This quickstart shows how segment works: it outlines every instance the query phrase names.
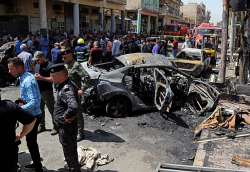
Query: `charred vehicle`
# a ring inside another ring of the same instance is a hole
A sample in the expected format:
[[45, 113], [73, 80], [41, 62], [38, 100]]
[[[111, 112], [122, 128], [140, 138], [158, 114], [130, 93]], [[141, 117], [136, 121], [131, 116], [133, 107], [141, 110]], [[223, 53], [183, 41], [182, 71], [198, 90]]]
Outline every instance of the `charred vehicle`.
[[184, 48], [186, 49], [182, 49], [177, 55], [176, 58], [169, 58], [169, 59], [174, 66], [188, 74], [192, 75], [194, 77], [198, 78], [200, 77], [209, 78], [210, 75], [212, 71], [211, 62], [210, 57], [208, 57], [205, 51], [200, 49], [192, 48]]
[[0, 48], [0, 86], [4, 86], [10, 82], [11, 82], [15, 79], [8, 73], [8, 66], [7, 68], [8, 59], [11, 58], [15, 56], [15, 42], [9, 42], [5, 44], [3, 44]]
[[87, 62], [81, 64], [89, 75], [91, 84], [92, 86], [86, 90], [84, 99], [86, 111], [89, 112], [93, 112], [97, 109], [100, 108], [104, 109], [107, 114], [114, 117], [119, 117], [129, 115], [131, 111], [150, 109], [154, 108], [162, 112], [172, 112], [186, 106], [193, 114], [200, 114], [213, 108], [219, 93], [215, 88], [201, 81], [193, 79], [192, 77], [173, 66], [165, 56], [159, 55], [154, 55], [146, 53], [134, 53], [120, 56], [110, 63], [101, 64], [97, 66], [88, 66]]

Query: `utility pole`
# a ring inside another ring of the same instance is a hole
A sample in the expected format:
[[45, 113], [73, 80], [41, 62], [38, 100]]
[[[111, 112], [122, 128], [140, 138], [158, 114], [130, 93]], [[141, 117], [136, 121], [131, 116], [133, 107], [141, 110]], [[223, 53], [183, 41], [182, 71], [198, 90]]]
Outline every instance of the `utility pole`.
[[225, 82], [226, 70], [226, 62], [227, 50], [228, 46], [227, 45], [228, 29], [228, 9], [229, 7], [228, 0], [223, 0], [223, 11], [222, 18], [223, 22], [222, 31], [222, 43], [221, 48], [222, 46], [221, 57], [221, 65], [219, 73], [219, 78], [218, 78], [220, 83], [224, 83]]
[[232, 61], [233, 59], [233, 55], [235, 48], [235, 43], [236, 27], [236, 19], [235, 12], [232, 11], [231, 14], [231, 18], [230, 33], [230, 45], [229, 43], [230, 55]]
[[241, 38], [242, 56], [241, 56], [239, 61], [240, 66], [239, 73], [239, 80], [240, 84], [246, 84], [248, 79], [248, 72], [249, 60], [248, 53], [249, 53], [248, 49], [248, 45], [247, 36], [245, 36], [245, 31], [249, 32], [248, 27], [246, 30], [246, 24], [249, 17], [249, 12], [242, 12], [241, 17], [242, 24], [241, 25]]

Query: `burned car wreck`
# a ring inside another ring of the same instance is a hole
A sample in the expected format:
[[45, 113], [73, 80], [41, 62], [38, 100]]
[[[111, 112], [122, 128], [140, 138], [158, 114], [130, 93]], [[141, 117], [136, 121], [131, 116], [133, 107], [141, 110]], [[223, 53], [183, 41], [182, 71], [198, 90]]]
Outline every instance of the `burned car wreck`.
[[5, 86], [10, 82], [13, 82], [14, 80], [14, 79], [8, 72], [8, 66], [7, 68], [8, 59], [14, 57], [15, 55], [15, 42], [10, 42], [3, 44], [0, 48], [0, 87]]
[[199, 80], [196, 80], [191, 76], [173, 66], [165, 56], [159, 55], [154, 55], [147, 53], [136, 53], [119, 56], [112, 62], [93, 66], [89, 66], [85, 61], [82, 65], [89, 75], [91, 84], [92, 86], [85, 91], [84, 103], [87, 113], [91, 113], [100, 108], [104, 109], [107, 114], [114, 117], [120, 117], [131, 114], [130, 112], [139, 110], [156, 109], [162, 112], [171, 112], [179, 110], [183, 107], [187, 108], [194, 114], [200, 114], [213, 108], [219, 94], [217, 90], [208, 84]]

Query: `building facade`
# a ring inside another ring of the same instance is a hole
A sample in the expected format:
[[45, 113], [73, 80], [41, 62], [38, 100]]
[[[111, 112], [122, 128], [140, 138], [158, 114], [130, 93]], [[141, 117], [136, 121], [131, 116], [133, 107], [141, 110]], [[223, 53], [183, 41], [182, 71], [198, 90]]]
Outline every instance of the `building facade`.
[[127, 12], [127, 17], [132, 20], [132, 26], [130, 26], [130, 31], [133, 31], [139, 33], [145, 33], [149, 34], [152, 33], [156, 33], [158, 30], [158, 26], [159, 6], [159, 0], [127, 0], [126, 10]]
[[202, 23], [208, 23], [210, 19], [210, 12], [206, 10], [206, 6], [202, 3], [188, 3], [188, 4], [181, 6], [181, 12], [183, 15], [183, 17], [188, 19], [193, 22], [196, 26], [200, 25]]
[[116, 32], [124, 32], [126, 27], [125, 22], [125, 12], [126, 0], [24, 0], [20, 1], [12, 0], [7, 1], [0, 1], [0, 26], [2, 34], [6, 34], [11, 33], [15, 34], [22, 33], [42, 31], [52, 30], [57, 32], [61, 32], [65, 31], [74, 33], [75, 35], [79, 35], [80, 32], [94, 31], [109, 32], [115, 33]]
[[181, 19], [180, 6], [184, 5], [183, 4], [181, 0], [160, 0], [159, 17], [159, 25], [163, 27], [164, 25], [169, 24], [174, 24], [179, 23]]

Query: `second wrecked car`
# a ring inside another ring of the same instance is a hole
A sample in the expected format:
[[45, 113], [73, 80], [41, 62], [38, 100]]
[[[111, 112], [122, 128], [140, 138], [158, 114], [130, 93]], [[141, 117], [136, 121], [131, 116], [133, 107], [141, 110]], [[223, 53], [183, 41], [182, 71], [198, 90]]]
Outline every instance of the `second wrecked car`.
[[91, 87], [85, 91], [85, 95], [84, 99], [86, 111], [91, 112], [98, 108], [103, 108], [108, 115], [115, 117], [119, 117], [129, 115], [131, 111], [150, 109], [155, 108], [163, 112], [171, 112], [177, 110], [185, 106], [194, 114], [200, 114], [212, 108], [219, 94], [217, 90], [211, 86], [201, 81], [193, 79], [191, 76], [174, 67], [165, 56], [159, 55], [153, 55], [149, 53], [137, 53], [118, 56], [113, 62], [102, 64], [95, 66], [89, 66], [85, 61], [82, 65], [89, 75], [91, 82]]

